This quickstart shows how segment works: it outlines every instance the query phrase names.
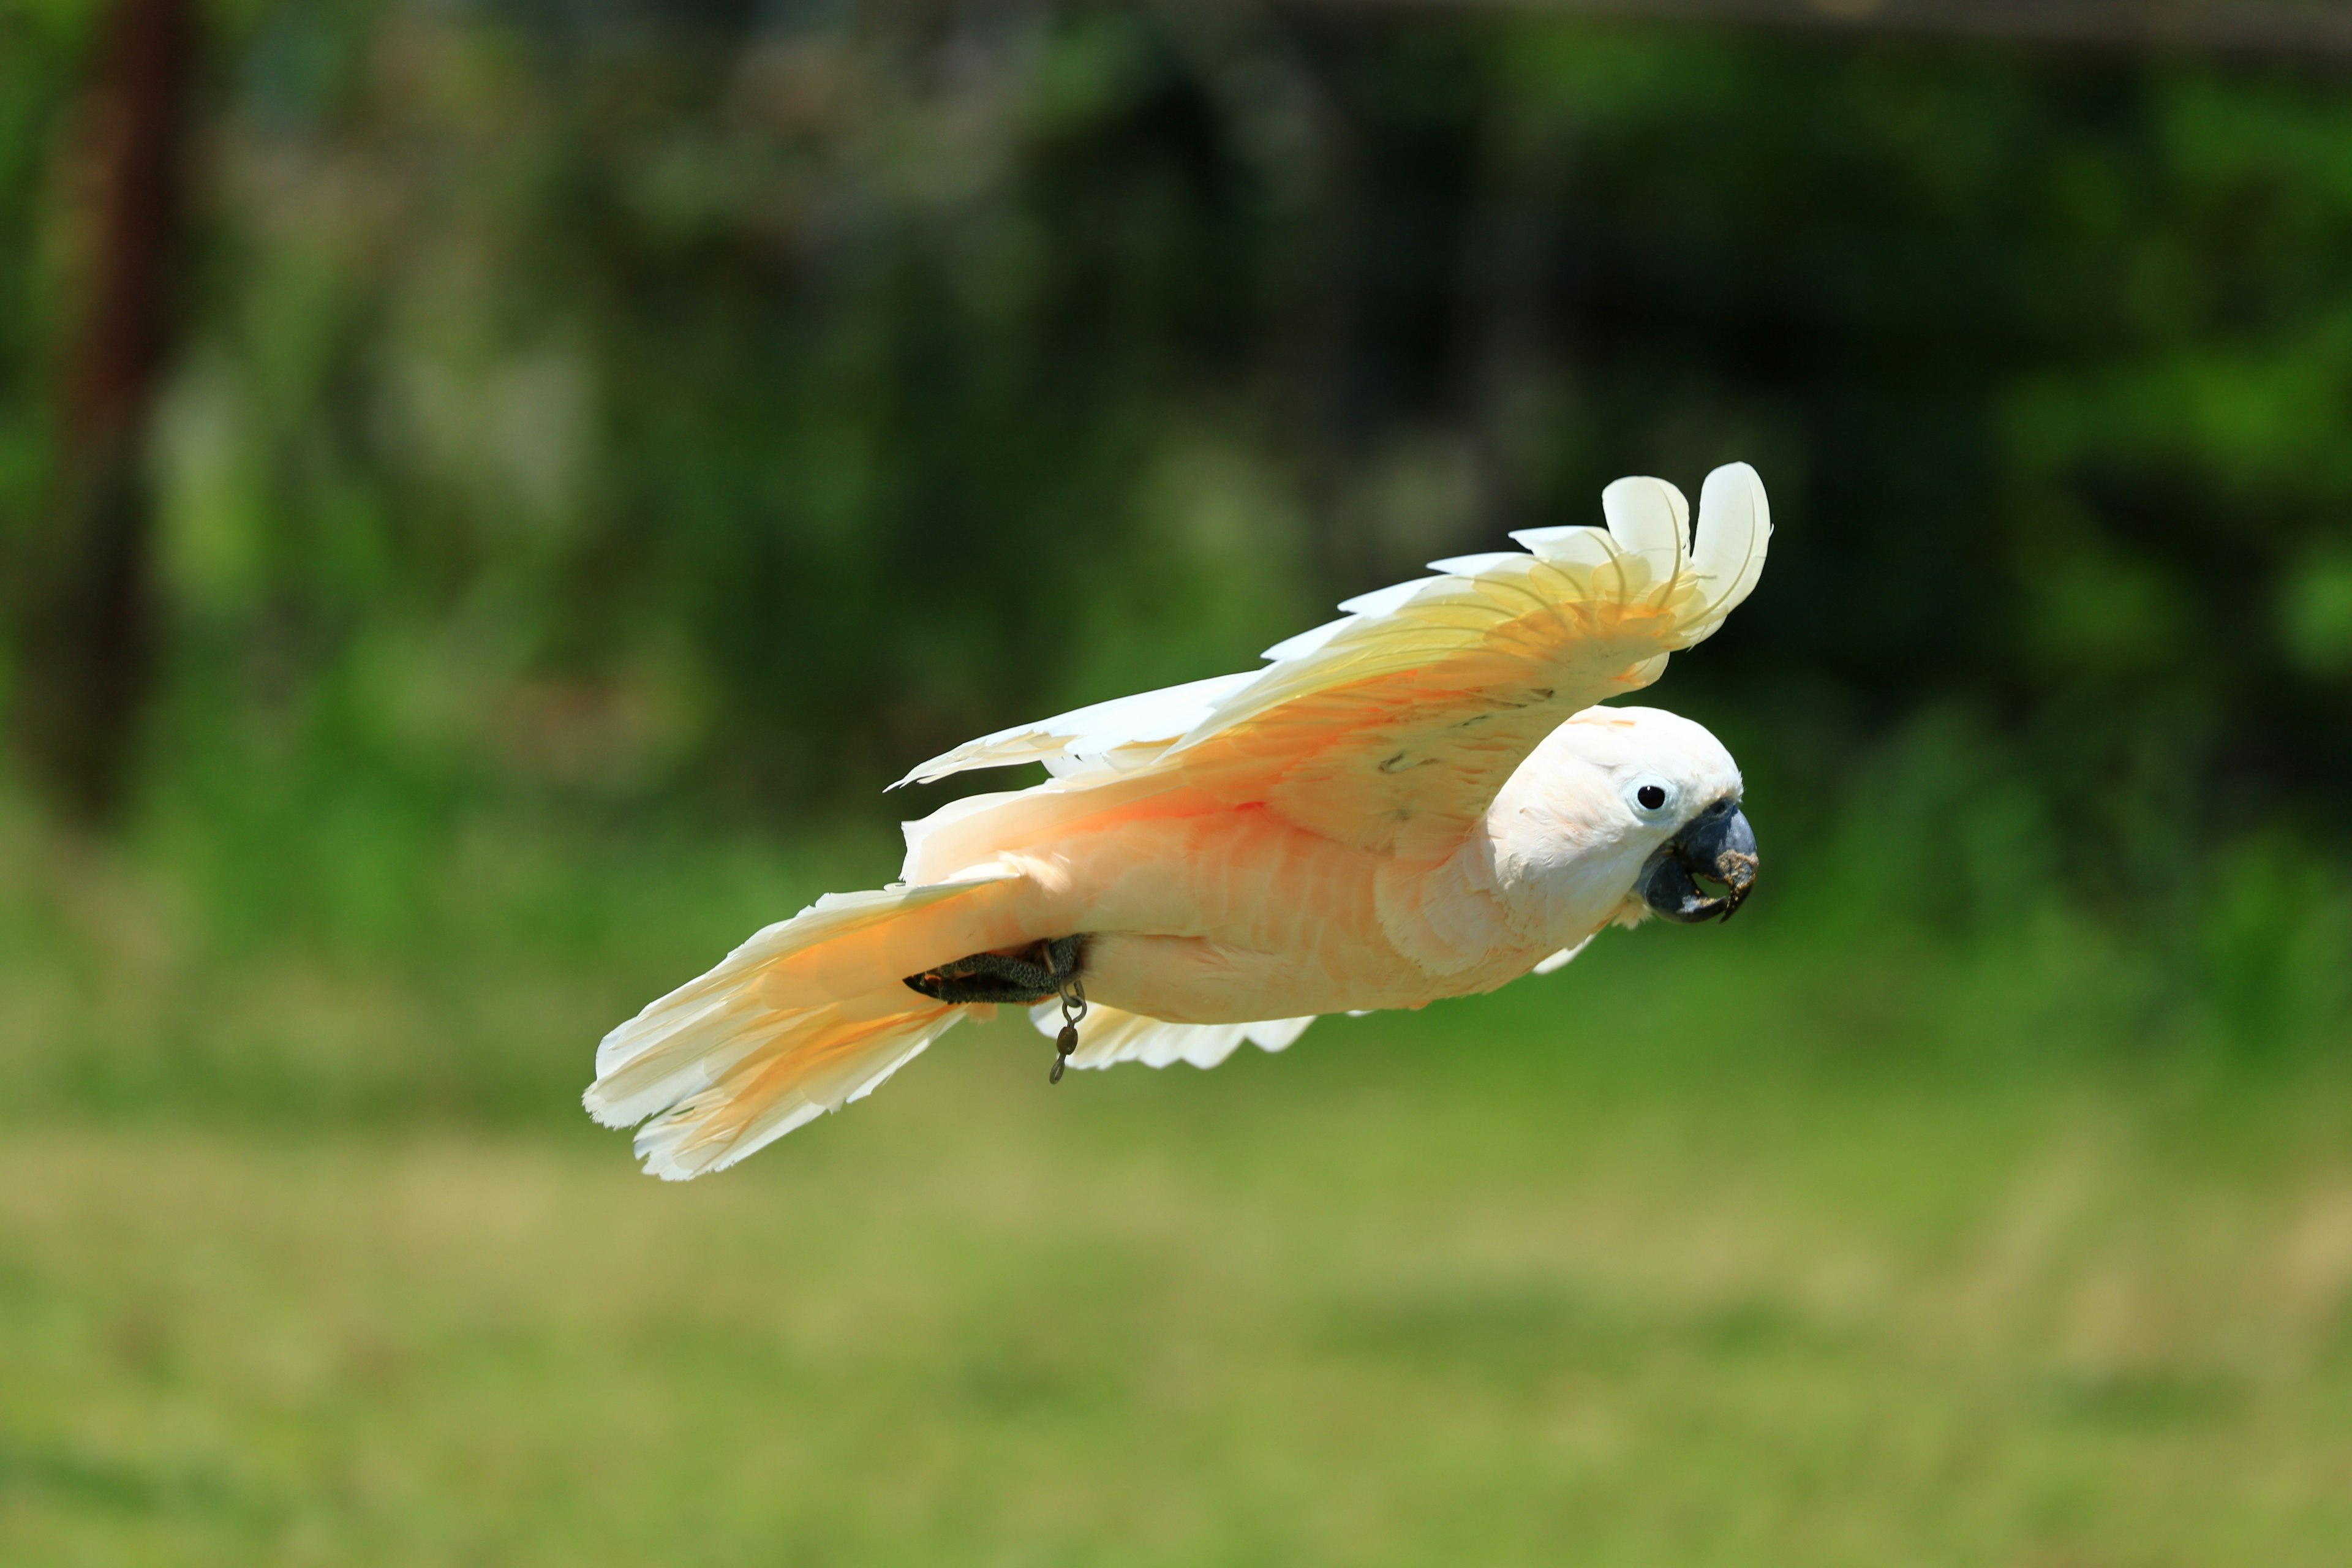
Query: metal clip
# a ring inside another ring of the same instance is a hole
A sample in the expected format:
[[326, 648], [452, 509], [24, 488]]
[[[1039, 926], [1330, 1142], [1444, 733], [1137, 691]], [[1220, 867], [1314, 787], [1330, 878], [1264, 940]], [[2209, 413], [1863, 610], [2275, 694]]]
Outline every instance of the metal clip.
[[1056, 1084], [1061, 1080], [1069, 1058], [1078, 1046], [1077, 1024], [1086, 1015], [1087, 1006], [1081, 980], [1073, 975], [1060, 985], [1059, 993], [1064, 1022], [1055, 1040], [1056, 1057], [1049, 1074], [1049, 1083]]

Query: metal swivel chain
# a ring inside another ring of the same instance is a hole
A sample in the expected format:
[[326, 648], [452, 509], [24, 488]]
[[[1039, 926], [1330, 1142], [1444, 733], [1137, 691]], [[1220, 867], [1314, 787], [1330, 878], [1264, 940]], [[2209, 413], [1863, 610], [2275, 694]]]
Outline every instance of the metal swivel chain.
[[1078, 1044], [1077, 1024], [1086, 1015], [1087, 1006], [1081, 980], [1074, 976], [1058, 986], [1064, 1023], [1056, 1037], [1055, 1047], [1057, 1054], [1049, 1074], [1049, 1082], [1057, 1084], [1061, 1080], [1069, 1059]]

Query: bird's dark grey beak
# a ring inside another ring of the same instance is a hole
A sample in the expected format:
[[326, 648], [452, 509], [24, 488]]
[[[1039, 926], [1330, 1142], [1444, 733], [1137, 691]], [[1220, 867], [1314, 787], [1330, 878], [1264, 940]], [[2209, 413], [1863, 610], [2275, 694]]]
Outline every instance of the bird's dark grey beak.
[[[1751, 827], [1735, 801], [1718, 800], [1649, 858], [1635, 886], [1650, 907], [1670, 920], [1690, 924], [1732, 915], [1753, 889], [1759, 868], [1758, 845]], [[1724, 883], [1728, 892], [1723, 897], [1709, 896], [1696, 880], [1702, 876]]]

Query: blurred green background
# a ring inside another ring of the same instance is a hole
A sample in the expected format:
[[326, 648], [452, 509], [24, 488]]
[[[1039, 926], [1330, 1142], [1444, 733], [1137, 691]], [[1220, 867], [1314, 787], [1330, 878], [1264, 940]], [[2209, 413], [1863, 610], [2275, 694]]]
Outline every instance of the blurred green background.
[[[2056, 43], [1853, 25], [1786, 29], [1548, 16], [1539, 7], [751, 0], [0, 0], [0, 694], [11, 721], [0, 812], [0, 1559], [12, 1563], [2341, 1563], [2352, 1543], [2352, 58], [2133, 33]], [[1696, 482], [1734, 458], [1762, 470], [1780, 530], [1759, 595], [1650, 699], [1710, 723], [1744, 763], [1769, 883], [1734, 926], [1609, 934], [1564, 973], [1419, 1015], [1324, 1022], [1284, 1058], [1043, 1082], [1047, 1047], [1013, 1025], [961, 1030], [874, 1100], [704, 1184], [658, 1187], [576, 1108], [603, 1031], [816, 893], [895, 874], [894, 825], [954, 793], [879, 786], [957, 740], [1066, 706], [1235, 668], [1350, 595], [1524, 527], [1596, 520], [1599, 487], [1623, 472]]]

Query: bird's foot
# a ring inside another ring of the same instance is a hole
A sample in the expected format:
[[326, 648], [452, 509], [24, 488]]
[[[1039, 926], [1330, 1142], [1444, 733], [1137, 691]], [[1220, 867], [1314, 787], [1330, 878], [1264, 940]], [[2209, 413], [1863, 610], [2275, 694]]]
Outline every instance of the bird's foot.
[[1014, 952], [981, 952], [946, 963], [906, 978], [904, 984], [919, 993], [950, 1004], [1032, 1004], [1059, 998], [1064, 1022], [1056, 1038], [1056, 1055], [1048, 1081], [1058, 1083], [1078, 1043], [1077, 1026], [1087, 1011], [1081, 976], [1088, 941], [1084, 932], [1073, 936], [1040, 941]]
[[908, 988], [940, 1001], [960, 1004], [985, 1003], [1031, 1005], [1056, 997], [1077, 977], [1083, 968], [1087, 938], [1083, 934], [1041, 941], [1012, 952], [993, 952], [977, 953], [940, 964], [904, 980]]

